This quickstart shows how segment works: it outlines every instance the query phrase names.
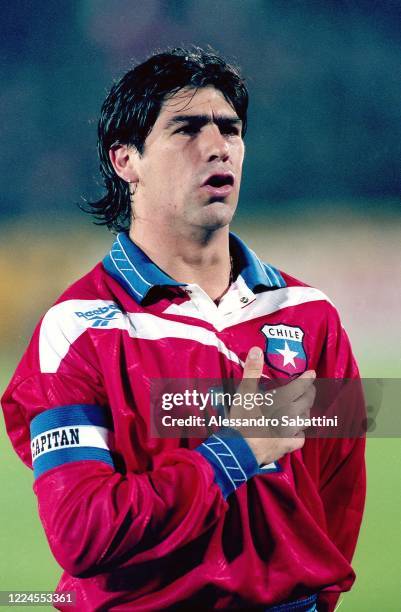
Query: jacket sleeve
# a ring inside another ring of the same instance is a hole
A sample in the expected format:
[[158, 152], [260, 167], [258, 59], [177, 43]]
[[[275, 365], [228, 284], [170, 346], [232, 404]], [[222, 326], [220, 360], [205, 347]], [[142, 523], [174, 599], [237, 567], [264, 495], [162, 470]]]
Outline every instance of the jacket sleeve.
[[[351, 562], [356, 545], [362, 519], [366, 492], [365, 453], [365, 437], [363, 433], [364, 399], [360, 383], [358, 368], [346, 333], [341, 324], [338, 314], [334, 308], [330, 307], [326, 343], [318, 368], [318, 377], [329, 379], [344, 379], [346, 391], [345, 398], [340, 400], [340, 411], [346, 410], [350, 417], [343, 434], [348, 437], [323, 439], [319, 440], [320, 456], [320, 495], [324, 506], [329, 536], [348, 562]], [[318, 606], [319, 612], [333, 612], [340, 593], [327, 592], [320, 595]]]
[[[72, 344], [56, 373], [41, 372], [38, 357], [38, 329], [2, 400], [7, 429], [15, 449], [25, 463], [34, 469], [35, 479], [34, 489], [38, 500], [39, 513], [52, 551], [57, 561], [72, 576], [87, 576], [164, 556], [203, 535], [224, 515], [228, 507], [225, 498], [259, 470], [255, 457], [241, 436], [206, 440], [197, 450], [180, 448], [163, 452], [157, 457], [151, 470], [139, 474], [121, 471], [113, 453], [113, 425], [101, 375], [89, 358], [84, 342]], [[239, 472], [240, 478], [231, 476]]]

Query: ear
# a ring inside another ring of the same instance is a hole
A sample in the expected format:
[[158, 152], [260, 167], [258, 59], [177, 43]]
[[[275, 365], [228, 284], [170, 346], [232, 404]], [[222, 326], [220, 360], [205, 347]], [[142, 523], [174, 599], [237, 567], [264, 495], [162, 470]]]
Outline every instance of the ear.
[[127, 182], [132, 183], [138, 182], [138, 175], [136, 171], [137, 162], [139, 155], [137, 151], [132, 145], [114, 145], [109, 151], [109, 158], [117, 175]]

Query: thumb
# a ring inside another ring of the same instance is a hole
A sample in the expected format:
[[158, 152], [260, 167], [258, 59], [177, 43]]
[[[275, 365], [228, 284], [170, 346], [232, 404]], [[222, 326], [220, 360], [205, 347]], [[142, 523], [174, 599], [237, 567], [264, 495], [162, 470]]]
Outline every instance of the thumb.
[[[243, 394], [248, 393], [255, 393], [258, 387], [258, 383], [262, 373], [264, 362], [263, 350], [260, 347], [254, 346], [249, 351], [245, 361], [242, 381], [237, 390], [239, 392]], [[235, 408], [234, 413], [242, 412], [240, 411], [243, 409]]]
[[255, 346], [249, 350], [245, 363], [244, 368], [243, 378], [255, 378], [259, 379], [262, 373], [264, 364], [264, 358], [262, 348]]

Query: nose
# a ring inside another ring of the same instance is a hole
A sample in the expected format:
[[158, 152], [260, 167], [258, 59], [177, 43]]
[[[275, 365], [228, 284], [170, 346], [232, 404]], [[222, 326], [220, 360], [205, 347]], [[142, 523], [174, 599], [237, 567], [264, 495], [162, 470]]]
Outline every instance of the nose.
[[202, 147], [202, 157], [208, 162], [217, 160], [226, 161], [229, 159], [229, 146], [226, 139], [221, 133], [217, 125], [215, 124], [210, 124], [203, 130]]

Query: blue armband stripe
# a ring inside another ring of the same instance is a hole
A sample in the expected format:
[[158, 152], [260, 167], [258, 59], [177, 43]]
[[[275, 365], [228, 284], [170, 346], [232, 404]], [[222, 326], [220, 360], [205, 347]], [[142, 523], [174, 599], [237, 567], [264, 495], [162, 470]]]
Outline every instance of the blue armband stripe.
[[53, 452], [49, 452], [37, 458], [34, 462], [34, 476], [37, 478], [50, 469], [69, 463], [84, 460], [94, 460], [103, 462], [113, 467], [114, 465], [111, 453], [104, 449], [85, 447], [77, 447], [73, 448], [63, 448]]
[[113, 434], [111, 426], [111, 418], [106, 409], [95, 405], [76, 404], [49, 409], [33, 419], [31, 425], [31, 451], [35, 478], [52, 468], [68, 463], [85, 460], [91, 460], [102, 461], [114, 467], [112, 455], [110, 449], [114, 448]]
[[49, 409], [38, 415], [32, 420], [30, 428], [31, 430], [31, 438], [35, 438], [38, 435], [46, 431], [56, 428], [68, 426], [90, 425], [112, 429], [112, 425], [111, 420], [104, 408], [95, 405], [83, 404], [73, 404]]

